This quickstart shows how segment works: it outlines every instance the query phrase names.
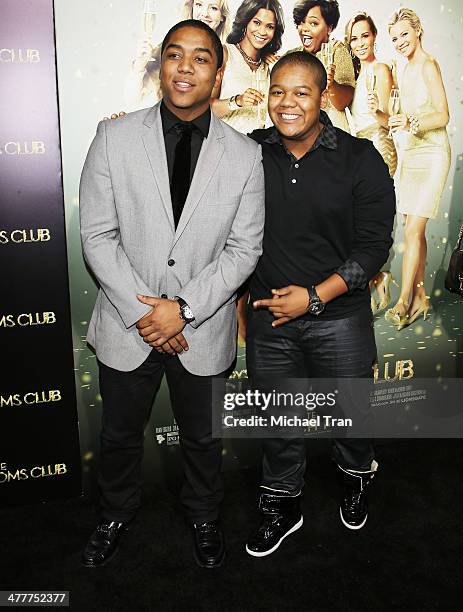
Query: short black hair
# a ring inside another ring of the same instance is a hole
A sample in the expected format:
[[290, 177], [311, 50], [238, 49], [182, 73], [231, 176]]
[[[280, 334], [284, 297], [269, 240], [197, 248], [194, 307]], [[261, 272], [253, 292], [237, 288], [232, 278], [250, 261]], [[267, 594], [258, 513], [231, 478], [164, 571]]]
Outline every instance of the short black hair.
[[237, 10], [230, 34], [227, 37], [227, 42], [231, 44], [239, 43], [244, 37], [248, 25], [260, 9], [264, 9], [272, 11], [275, 17], [275, 28], [274, 35], [271, 41], [260, 51], [259, 56], [275, 53], [282, 47], [282, 37], [285, 28], [283, 8], [278, 0], [244, 0]]
[[191, 27], [202, 30], [207, 33], [211, 40], [217, 59], [217, 69], [221, 68], [223, 64], [223, 46], [217, 34], [205, 23], [201, 21], [192, 19], [184, 20], [177, 23], [168, 31], [163, 40], [161, 46], [161, 58], [172, 34], [178, 30], [185, 27]]
[[340, 17], [339, 6], [337, 0], [297, 0], [293, 10], [293, 17], [296, 27], [304, 21], [308, 12], [314, 7], [319, 6], [321, 14], [327, 25], [331, 27], [334, 30], [338, 24]]
[[298, 65], [306, 67], [312, 72], [319, 87], [321, 92], [325, 91], [327, 84], [327, 75], [323, 64], [315, 55], [302, 51], [295, 51], [285, 55], [274, 64], [271, 73], [271, 78], [278, 69], [288, 65]]

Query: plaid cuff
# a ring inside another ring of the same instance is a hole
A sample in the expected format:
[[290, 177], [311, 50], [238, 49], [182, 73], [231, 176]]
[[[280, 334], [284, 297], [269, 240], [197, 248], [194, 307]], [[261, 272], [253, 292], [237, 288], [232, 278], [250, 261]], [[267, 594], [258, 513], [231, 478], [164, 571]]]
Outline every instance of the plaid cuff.
[[365, 289], [368, 283], [368, 280], [364, 271], [358, 262], [347, 259], [336, 271], [343, 279], [348, 287], [349, 293], [353, 292], [356, 288]]

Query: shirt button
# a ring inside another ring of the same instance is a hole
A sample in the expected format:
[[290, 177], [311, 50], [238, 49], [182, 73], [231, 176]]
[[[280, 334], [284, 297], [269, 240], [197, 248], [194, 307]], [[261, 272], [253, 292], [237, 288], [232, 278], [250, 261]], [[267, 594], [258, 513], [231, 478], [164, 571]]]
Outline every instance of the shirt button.
[[163, 299], [167, 299], [168, 295], [167, 297], [167, 294], [163, 293], [160, 297]]
[[297, 162], [295, 165], [296, 170], [297, 169], [299, 168], [299, 164]]
[[175, 264], [175, 260], [171, 259], [169, 259], [168, 262], [167, 262], [170, 267], [174, 266]]
[[293, 178], [291, 182], [294, 184], [298, 181], [297, 180]]

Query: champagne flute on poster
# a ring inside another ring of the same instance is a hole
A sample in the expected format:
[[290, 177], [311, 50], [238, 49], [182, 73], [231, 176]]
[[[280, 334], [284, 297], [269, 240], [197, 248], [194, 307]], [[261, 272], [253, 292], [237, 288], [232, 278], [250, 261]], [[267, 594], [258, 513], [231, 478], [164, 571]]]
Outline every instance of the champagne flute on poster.
[[[334, 63], [334, 46], [335, 44], [333, 40], [329, 39], [328, 42], [322, 43], [320, 50], [320, 59], [324, 66], [326, 71], [328, 72], [328, 68]], [[329, 98], [329, 96], [326, 105], [326, 109], [328, 109], [332, 106]]]
[[[400, 94], [398, 88], [392, 88], [390, 94], [388, 104], [388, 113], [390, 117], [399, 113], [400, 107]], [[389, 127], [388, 138], [392, 140], [393, 134], [392, 129]]]
[[156, 21], [156, 4], [155, 0], [145, 0], [144, 5], [143, 13], [144, 17], [144, 31], [148, 37], [152, 38], [154, 32]]
[[376, 83], [376, 76], [374, 70], [374, 64], [372, 63], [367, 67], [366, 78], [366, 85], [367, 93], [372, 95], [375, 91]]
[[327, 43], [327, 51], [326, 49], [327, 57], [327, 66], [333, 65], [334, 61], [334, 50], [335, 44], [334, 40], [330, 39], [329, 39]]
[[320, 49], [320, 59], [326, 69], [328, 66], [328, 43], [322, 43]]
[[258, 129], [262, 129], [265, 128], [266, 122], [267, 117], [268, 83], [266, 76], [260, 69], [257, 69], [254, 74], [255, 74], [256, 89], [264, 96], [264, 101], [257, 103], [257, 113]]
[[[146, 38], [148, 38], [152, 44], [153, 35], [156, 23], [156, 0], [144, 0], [143, 19], [143, 27]], [[151, 62], [157, 61], [150, 53], [150, 58], [146, 61]]]

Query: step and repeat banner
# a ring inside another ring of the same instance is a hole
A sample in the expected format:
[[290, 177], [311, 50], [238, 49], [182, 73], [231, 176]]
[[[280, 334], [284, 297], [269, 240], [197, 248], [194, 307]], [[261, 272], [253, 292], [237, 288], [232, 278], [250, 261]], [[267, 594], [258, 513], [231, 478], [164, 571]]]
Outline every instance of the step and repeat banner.
[[[199, 18], [210, 24], [225, 43], [241, 3], [247, 7], [250, 21], [259, 2], [231, 0], [202, 1], [184, 0], [54, 0], [57, 69], [74, 365], [70, 353], [66, 254], [63, 220], [56, 96], [51, 1], [2, 0], [1, 9], [0, 66], [2, 83], [0, 160], [2, 197], [0, 241], [4, 282], [1, 301], [0, 334], [6, 364], [2, 369], [0, 426], [9, 446], [2, 444], [0, 456], [0, 491], [38, 490], [43, 497], [63, 486], [69, 493], [78, 491], [77, 431], [73, 385], [75, 371], [85, 491], [93, 485], [98, 452], [101, 411], [96, 357], [86, 344], [87, 327], [98, 290], [82, 259], [78, 217], [78, 186], [83, 163], [98, 122], [111, 114], [149, 107], [159, 99], [159, 45], [170, 26], [184, 18]], [[384, 317], [385, 310], [396, 303], [403, 279], [402, 267], [407, 251], [402, 214], [397, 216], [393, 250], [373, 295], [378, 359], [375, 383], [414, 378], [461, 377], [463, 373], [463, 323], [462, 300], [444, 290], [445, 271], [462, 219], [463, 104], [461, 60], [463, 11], [459, 0], [438, 4], [430, 0], [411, 0], [405, 4], [420, 16], [424, 31], [423, 47], [438, 60], [449, 102], [450, 120], [447, 129], [451, 152], [450, 170], [441, 196], [436, 217], [428, 221], [424, 285], [432, 307], [432, 316], [420, 317], [401, 330]], [[175, 483], [179, 467], [178, 431], [170, 409], [167, 390], [162, 387], [146, 430], [145, 477]], [[340, 0], [341, 19], [331, 38], [343, 41], [346, 23], [360, 9], [370, 14], [377, 27], [376, 57], [391, 66], [399, 90], [405, 63], [393, 46], [386, 24], [396, 4], [364, 0]], [[256, 443], [236, 439], [225, 441], [225, 468], [245, 467], [257, 459]], [[272, 3], [285, 18], [279, 54], [302, 45], [292, 15], [294, 0]], [[246, 377], [245, 348], [240, 345], [234, 379]], [[394, 137], [399, 163], [394, 178], [400, 188], [400, 167], [404, 137]], [[254, 128], [270, 122], [259, 107]]]
[[0, 300], [0, 345], [2, 365], [0, 372], [0, 506], [69, 497], [81, 493], [81, 467], [74, 377], [59, 133], [56, 82], [53, 6], [51, 0], [2, 0], [0, 7], [0, 224], [1, 295]]

